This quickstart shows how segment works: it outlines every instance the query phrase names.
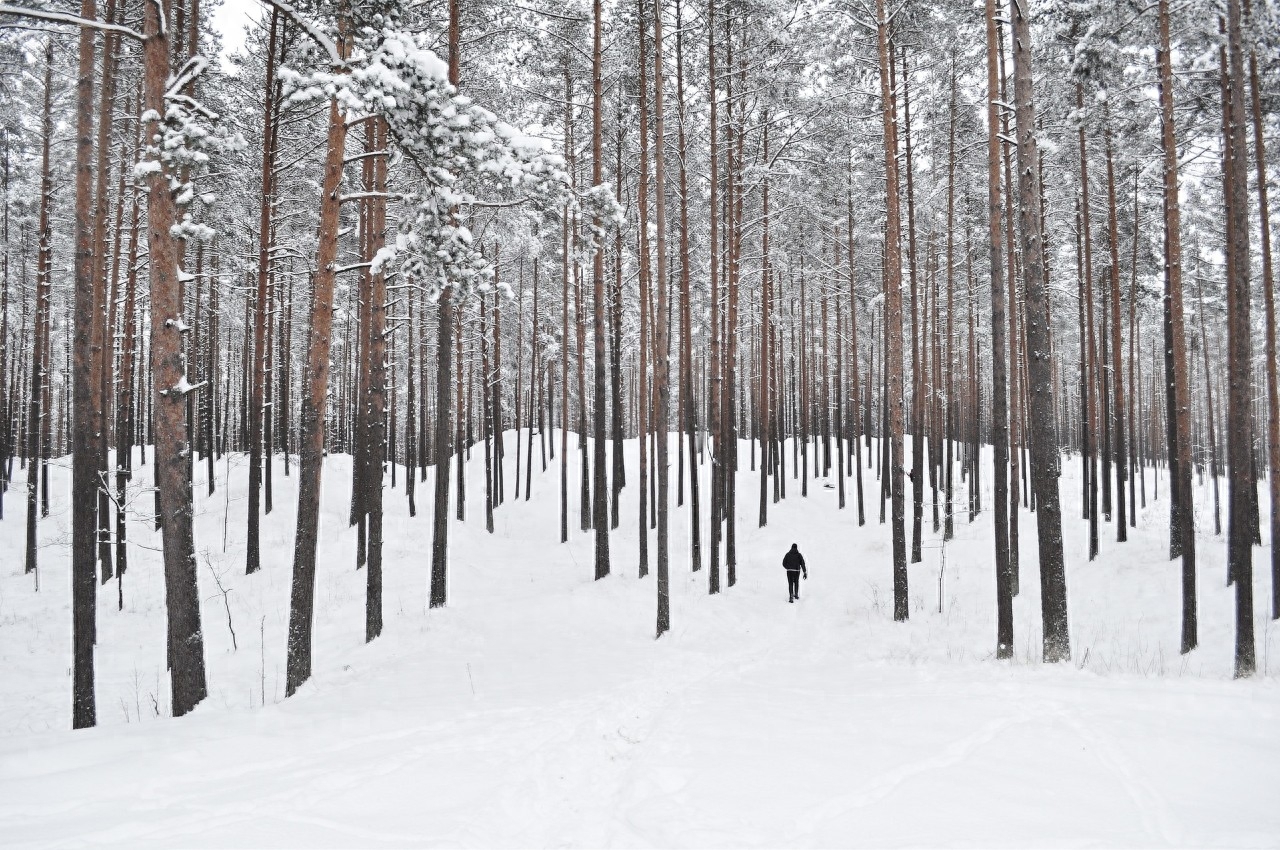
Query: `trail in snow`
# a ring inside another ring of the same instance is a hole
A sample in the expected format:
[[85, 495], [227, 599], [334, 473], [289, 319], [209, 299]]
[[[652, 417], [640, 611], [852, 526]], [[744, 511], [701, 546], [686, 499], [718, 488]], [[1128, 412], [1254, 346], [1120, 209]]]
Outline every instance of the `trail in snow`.
[[[386, 633], [363, 645], [364, 574], [354, 571], [353, 534], [346, 526], [350, 460], [331, 457], [326, 466], [317, 593], [315, 676], [293, 699], [281, 700], [295, 483], [277, 468], [275, 510], [264, 522], [263, 573], [243, 577], [244, 466], [235, 461], [217, 467], [233, 484], [207, 499], [197, 481], [197, 525], [210, 697], [192, 716], [175, 721], [154, 715], [165, 706], [163, 590], [154, 533], [137, 521], [124, 612], [114, 611], [114, 589], [99, 595], [98, 730], [70, 733], [65, 496], [43, 526], [42, 591], [34, 593], [20, 566], [21, 525], [0, 522], [0, 832], [6, 846], [788, 846], [978, 845], [989, 846], [1274, 846], [1279, 842], [1280, 694], [1264, 570], [1257, 572], [1260, 678], [1230, 681], [1234, 598], [1221, 582], [1222, 540], [1201, 537], [1201, 648], [1185, 660], [1177, 655], [1178, 565], [1164, 560], [1165, 504], [1150, 503], [1128, 545], [1105, 540], [1099, 561], [1084, 561], [1084, 524], [1067, 521], [1073, 662], [1050, 668], [1040, 664], [1033, 514], [1023, 512], [1022, 593], [1015, 602], [1017, 659], [993, 662], [994, 594], [988, 513], [971, 526], [959, 515], [938, 613], [939, 541], [926, 520], [925, 560], [911, 567], [911, 620], [893, 623], [888, 539], [869, 486], [865, 528], [818, 482], [771, 508], [768, 528], [754, 528], [757, 477], [741, 472], [738, 585], [708, 598], [706, 574], [687, 571], [687, 508], [673, 513], [672, 632], [654, 641], [654, 577], [636, 578], [635, 481], [624, 493], [611, 577], [592, 582], [591, 538], [576, 531], [576, 487], [571, 487], [571, 543], [558, 544], [558, 468], [537, 476], [532, 501], [512, 500], [495, 512], [495, 535], [484, 533], [482, 455], [469, 464], [469, 520], [452, 532], [450, 605], [425, 609], [430, 510], [408, 519], [402, 493], [387, 496]], [[795, 541], [810, 564], [800, 602], [789, 606], [780, 559]], [[226, 585], [240, 647], [233, 652], [214, 571]], [[1078, 493], [1066, 464], [1064, 516], [1078, 516]]]

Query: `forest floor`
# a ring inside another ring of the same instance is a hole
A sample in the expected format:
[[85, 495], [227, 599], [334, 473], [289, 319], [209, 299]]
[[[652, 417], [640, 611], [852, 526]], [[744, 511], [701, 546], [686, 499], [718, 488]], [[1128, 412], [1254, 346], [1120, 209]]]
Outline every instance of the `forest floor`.
[[[493, 536], [484, 527], [483, 456], [478, 446], [468, 466], [467, 521], [451, 527], [449, 604], [427, 611], [431, 489], [419, 484], [417, 518], [409, 518], [402, 487], [386, 498], [385, 632], [374, 644], [364, 644], [365, 573], [354, 568], [355, 532], [347, 526], [350, 458], [326, 461], [312, 678], [293, 698], [282, 698], [297, 479], [276, 459], [274, 510], [263, 522], [263, 571], [243, 575], [246, 468], [242, 455], [218, 463], [216, 494], [206, 497], [204, 464], [196, 466], [197, 537], [209, 698], [186, 719], [169, 719], [163, 593], [157, 536], [141, 518], [150, 497], [139, 474], [122, 612], [115, 582], [98, 592], [97, 729], [71, 732], [67, 460], [54, 464], [52, 514], [41, 523], [39, 590], [22, 570], [22, 490], [9, 492], [0, 526], [0, 843], [7, 847], [656, 846], [1278, 846], [1280, 833], [1280, 627], [1269, 618], [1269, 548], [1254, 550], [1258, 677], [1233, 682], [1234, 592], [1224, 586], [1225, 538], [1213, 536], [1212, 491], [1198, 485], [1200, 648], [1179, 656], [1180, 566], [1167, 559], [1167, 481], [1147, 471], [1147, 504], [1124, 545], [1104, 523], [1100, 557], [1086, 561], [1087, 526], [1080, 518], [1079, 458], [1066, 459], [1063, 478], [1072, 652], [1070, 664], [1041, 665], [1034, 513], [1021, 511], [1021, 594], [1015, 599], [1016, 659], [996, 662], [991, 512], [957, 516], [955, 539], [942, 548], [926, 488], [923, 561], [910, 567], [910, 621], [893, 622], [890, 547], [872, 471], [864, 475], [867, 525], [858, 528], [852, 480], [845, 510], [820, 480], [801, 498], [788, 449], [787, 497], [757, 529], [759, 480], [741, 446], [737, 584], [709, 598], [706, 571], [689, 571], [687, 506], [677, 511], [673, 444], [671, 632], [655, 642], [654, 537], [648, 578], [638, 578], [636, 443], [631, 442], [621, 528], [612, 534], [613, 574], [593, 582], [592, 538], [579, 530], [576, 437], [570, 437], [570, 543], [559, 544], [558, 464], [534, 475], [532, 500], [514, 499], [514, 438], [508, 433], [507, 502], [496, 510]], [[800, 602], [788, 605], [781, 556], [796, 541], [810, 565]], [[991, 501], [989, 455], [983, 477], [984, 505]]]

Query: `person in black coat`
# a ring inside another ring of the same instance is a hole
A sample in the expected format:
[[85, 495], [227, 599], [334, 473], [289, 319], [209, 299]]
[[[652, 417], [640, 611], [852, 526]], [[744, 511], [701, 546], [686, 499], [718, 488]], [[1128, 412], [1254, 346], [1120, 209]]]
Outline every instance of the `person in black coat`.
[[807, 568], [803, 557], [798, 549], [798, 545], [793, 543], [790, 550], [785, 555], [782, 562], [787, 575], [789, 595], [789, 602], [794, 602], [799, 596], [799, 582], [801, 575], [807, 580]]

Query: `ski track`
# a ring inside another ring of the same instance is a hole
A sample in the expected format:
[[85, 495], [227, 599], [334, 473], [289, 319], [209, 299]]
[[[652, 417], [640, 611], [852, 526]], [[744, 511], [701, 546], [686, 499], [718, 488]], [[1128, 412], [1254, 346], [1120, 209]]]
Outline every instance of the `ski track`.
[[[346, 524], [349, 458], [331, 458], [325, 472], [313, 677], [293, 699], [280, 699], [295, 478], [277, 477], [277, 508], [263, 524], [263, 573], [244, 578], [242, 540], [218, 553], [227, 488], [197, 503], [198, 533], [231, 587], [240, 649], [230, 650], [222, 600], [200, 567], [211, 697], [191, 718], [122, 725], [114, 699], [130, 711], [154, 687], [163, 706], [163, 598], [154, 555], [139, 546], [122, 614], [100, 605], [100, 730], [64, 733], [66, 641], [65, 570], [52, 557], [65, 543], [65, 511], [45, 521], [45, 589], [33, 596], [19, 575], [0, 573], [0, 842], [11, 847], [326, 846], [546, 847], [1280, 845], [1280, 811], [1262, 802], [1280, 782], [1280, 691], [1272, 671], [1249, 683], [1229, 681], [1231, 598], [1219, 585], [1222, 558], [1209, 540], [1202, 566], [1202, 648], [1166, 674], [1163, 653], [1176, 634], [1176, 565], [1164, 560], [1162, 526], [1150, 505], [1121, 561], [1109, 539], [1098, 562], [1086, 562], [1074, 522], [1067, 540], [1075, 665], [1041, 666], [1033, 515], [1025, 514], [1014, 662], [996, 664], [987, 516], [970, 526], [960, 511], [948, 553], [944, 613], [937, 613], [938, 553], [926, 506], [924, 563], [911, 565], [910, 621], [894, 624], [887, 526], [878, 525], [875, 487], [867, 487], [867, 526], [856, 527], [856, 506], [835, 513], [835, 493], [813, 479], [809, 495], [770, 505], [770, 525], [754, 527], [758, 473], [741, 470], [738, 583], [708, 598], [708, 571], [687, 572], [687, 509], [672, 513], [671, 633], [653, 639], [653, 581], [636, 577], [634, 521], [613, 533], [613, 576], [592, 582], [590, 536], [575, 530], [577, 451], [569, 451], [571, 543], [558, 546], [558, 471], [553, 465], [535, 484], [547, 498], [513, 499], [496, 511], [492, 537], [479, 524], [482, 495], [452, 536], [449, 607], [426, 610], [424, 555], [430, 512], [406, 519], [398, 493], [388, 500], [384, 636], [363, 645], [363, 575], [350, 569], [351, 533]], [[810, 562], [800, 601], [788, 605], [780, 557], [794, 539]], [[1064, 517], [1078, 515], [1078, 493], [1066, 464]], [[482, 454], [469, 463], [468, 493], [483, 495]], [[1261, 616], [1259, 661], [1280, 651]], [[0, 524], [0, 552], [19, 551], [13, 525]], [[622, 516], [634, 517], [635, 486], [623, 491]], [[244, 488], [238, 477], [229, 490], [234, 514]], [[156, 536], [139, 526], [135, 542], [151, 546]], [[1264, 604], [1270, 590], [1259, 575], [1255, 596]]]

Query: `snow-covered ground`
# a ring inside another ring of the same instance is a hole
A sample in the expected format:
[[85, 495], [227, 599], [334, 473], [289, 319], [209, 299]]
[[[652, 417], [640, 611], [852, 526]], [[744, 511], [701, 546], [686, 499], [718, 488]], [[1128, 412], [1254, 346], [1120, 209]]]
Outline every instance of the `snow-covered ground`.
[[[240, 456], [219, 463], [217, 494], [206, 498], [203, 464], [197, 470], [197, 530], [210, 698], [186, 719], [169, 719], [158, 538], [140, 518], [130, 526], [131, 562], [120, 612], [114, 584], [98, 594], [97, 729], [70, 732], [70, 628], [65, 461], [52, 471], [57, 493], [42, 532], [40, 591], [22, 571], [22, 493], [10, 492], [0, 530], [0, 846], [157, 846], [1280, 846], [1280, 636], [1267, 611], [1269, 548], [1255, 549], [1259, 677], [1231, 681], [1235, 597], [1224, 585], [1225, 540], [1212, 536], [1211, 491], [1200, 487], [1200, 649], [1179, 656], [1179, 564], [1166, 559], [1167, 501], [1152, 501], [1156, 475], [1148, 472], [1148, 505], [1126, 545], [1104, 524], [1100, 559], [1085, 561], [1087, 527], [1079, 518], [1079, 462], [1067, 461], [1063, 481], [1073, 662], [1042, 666], [1033, 514], [1022, 511], [1022, 593], [1015, 601], [1017, 658], [996, 663], [990, 513], [957, 518], [956, 537], [943, 551], [926, 503], [924, 563], [911, 565], [911, 621], [893, 623], [888, 527], [880, 525], [874, 475], [865, 477], [868, 525], [859, 529], [853, 504], [838, 512], [835, 491], [812, 482], [806, 499], [792, 479], [764, 529], [756, 528], [758, 477], [745, 467], [739, 476], [738, 584], [709, 598], [706, 573], [688, 571], [687, 507], [673, 513], [672, 632], [655, 643], [655, 577], [637, 578], [635, 442], [610, 578], [592, 581], [592, 538], [578, 531], [576, 438], [570, 437], [571, 542], [559, 542], [558, 465], [535, 475], [532, 501], [511, 498], [496, 511], [493, 536], [483, 530], [483, 457], [477, 449], [469, 465], [467, 522], [452, 528], [449, 606], [426, 610], [431, 490], [419, 485], [419, 517], [409, 519], [402, 490], [387, 496], [385, 634], [364, 645], [364, 574], [354, 569], [354, 533], [346, 524], [351, 460], [330, 457], [325, 470], [313, 678], [294, 698], [282, 699], [296, 481], [275, 465], [275, 511], [264, 521], [262, 573], [243, 576], [246, 469]], [[811, 569], [799, 604], [788, 605], [780, 558], [791, 542], [799, 543]], [[514, 439], [508, 434], [508, 495], [514, 495]]]

